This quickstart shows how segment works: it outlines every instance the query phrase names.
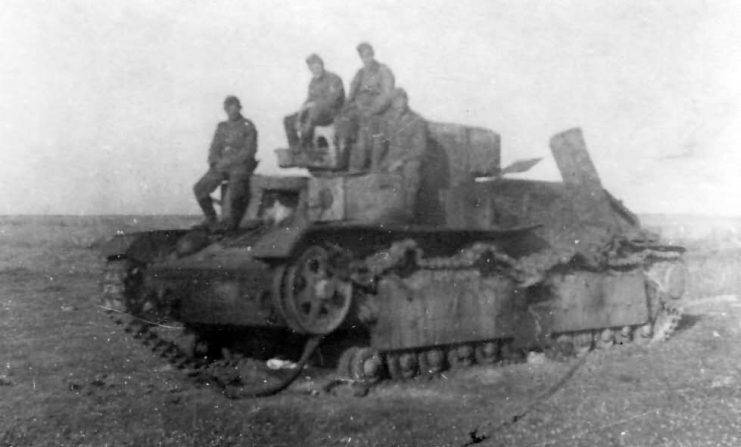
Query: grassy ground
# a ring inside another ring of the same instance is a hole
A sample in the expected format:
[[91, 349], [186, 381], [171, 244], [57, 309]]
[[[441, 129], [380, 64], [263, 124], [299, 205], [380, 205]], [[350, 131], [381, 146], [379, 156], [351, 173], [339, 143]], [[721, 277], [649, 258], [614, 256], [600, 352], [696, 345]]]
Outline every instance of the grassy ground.
[[[688, 314], [676, 336], [666, 343], [652, 346], [630, 346], [592, 354], [561, 389], [513, 425], [501, 426], [555, 384], [573, 365], [534, 357], [537, 361], [502, 368], [476, 367], [432, 379], [380, 385], [362, 399], [339, 387], [334, 394], [308, 394], [307, 381], [279, 396], [257, 400], [229, 401], [206, 387], [197, 387], [110, 323], [95, 305], [101, 264], [95, 248], [114, 231], [188, 226], [195, 220], [187, 217], [36, 218], [0, 218], [0, 446], [88, 445], [93, 446], [376, 446], [462, 446], [472, 440], [471, 432], [487, 437], [480, 445], [585, 446], [741, 445], [741, 346], [737, 341], [741, 331], [741, 247], [735, 246], [732, 235], [719, 241], [717, 233], [695, 233], [677, 238], [690, 248], [686, 258], [690, 274]], [[673, 229], [665, 220], [662, 228]]]

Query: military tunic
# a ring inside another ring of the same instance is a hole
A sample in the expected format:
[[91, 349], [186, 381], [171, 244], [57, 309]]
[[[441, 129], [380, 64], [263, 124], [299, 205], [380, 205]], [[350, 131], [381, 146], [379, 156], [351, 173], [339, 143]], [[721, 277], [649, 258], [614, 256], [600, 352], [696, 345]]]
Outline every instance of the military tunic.
[[350, 169], [354, 171], [367, 169], [374, 152], [378, 151], [378, 145], [381, 140], [384, 116], [390, 104], [392, 93], [395, 87], [395, 79], [391, 70], [384, 64], [374, 61], [370, 66], [361, 68], [356, 74], [352, 81], [348, 98], [348, 105], [343, 113], [339, 132], [344, 141], [355, 140], [355, 144], [350, 153], [349, 161]]
[[406, 208], [411, 212], [414, 211], [420, 183], [420, 170], [427, 147], [428, 134], [426, 121], [421, 116], [407, 108], [400, 116], [389, 114], [383, 128], [385, 146], [379, 157], [373, 160], [373, 166], [383, 172], [396, 172], [402, 174]]
[[229, 120], [219, 123], [213, 138], [208, 157], [209, 169], [204, 175], [194, 186], [194, 193], [200, 206], [209, 221], [216, 221], [216, 215], [210, 195], [215, 190], [225, 181], [229, 181], [226, 195], [222, 199], [222, 221], [228, 229], [236, 228], [249, 200], [249, 180], [257, 164], [255, 157], [257, 149], [257, 131], [253, 123], [240, 115], [237, 119]]
[[[325, 71], [319, 78], [312, 78], [309, 84], [307, 98], [304, 104], [312, 102], [314, 106], [300, 113], [295, 113], [284, 118], [284, 126], [290, 147], [297, 147], [300, 143], [309, 144], [315, 126], [326, 126], [332, 124], [344, 105], [345, 99], [345, 93], [343, 83], [340, 77], [332, 72]], [[303, 141], [300, 141], [297, 129], [297, 123], [301, 123]]]

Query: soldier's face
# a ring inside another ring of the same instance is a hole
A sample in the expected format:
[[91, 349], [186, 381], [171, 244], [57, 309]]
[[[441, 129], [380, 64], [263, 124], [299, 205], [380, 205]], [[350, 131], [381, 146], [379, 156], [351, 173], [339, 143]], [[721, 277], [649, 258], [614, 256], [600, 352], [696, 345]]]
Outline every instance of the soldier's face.
[[309, 70], [311, 71], [313, 79], [314, 78], [319, 78], [324, 73], [324, 69], [322, 64], [318, 63], [312, 63], [310, 64], [309, 65]]
[[407, 99], [402, 96], [396, 96], [392, 101], [391, 105], [394, 110], [398, 112], [403, 112], [407, 107]]
[[371, 50], [365, 49], [364, 49], [359, 52], [359, 55], [362, 61], [364, 66], [367, 68], [371, 66], [371, 65], [374, 61], [374, 54]]
[[233, 103], [229, 103], [224, 105], [224, 109], [228, 117], [231, 119], [237, 118], [239, 116], [241, 108], [239, 105]]

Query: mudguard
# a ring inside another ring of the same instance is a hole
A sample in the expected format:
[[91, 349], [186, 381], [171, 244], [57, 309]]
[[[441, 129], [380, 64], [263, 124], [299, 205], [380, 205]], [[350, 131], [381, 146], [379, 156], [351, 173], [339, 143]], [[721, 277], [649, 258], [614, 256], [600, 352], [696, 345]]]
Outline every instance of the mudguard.
[[148, 262], [158, 257], [175, 250], [177, 242], [188, 230], [163, 230], [157, 231], [130, 233], [118, 234], [104, 244], [101, 251], [103, 255], [106, 259], [112, 259], [121, 257], [125, 257], [143, 262]]
[[286, 258], [291, 255], [294, 248], [307, 232], [309, 225], [299, 222], [288, 226], [277, 228], [261, 237], [252, 248], [252, 256], [259, 259], [267, 259]]

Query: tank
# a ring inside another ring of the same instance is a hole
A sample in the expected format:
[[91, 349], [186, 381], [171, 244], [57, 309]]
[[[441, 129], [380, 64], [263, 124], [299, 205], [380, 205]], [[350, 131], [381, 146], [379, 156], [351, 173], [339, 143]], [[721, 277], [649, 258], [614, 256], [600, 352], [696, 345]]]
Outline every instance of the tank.
[[116, 235], [104, 248], [103, 307], [130, 332], [177, 365], [201, 371], [230, 371], [226, 383], [246, 382], [243, 365], [272, 358], [300, 358], [298, 370], [307, 362], [335, 369], [338, 376], [370, 384], [382, 379], [400, 380], [475, 364], [491, 365], [520, 361], [527, 350], [538, 350], [569, 356], [618, 344], [667, 340], [679, 323], [685, 276], [682, 247], [667, 245], [641, 227], [638, 218], [603, 188], [579, 129], [568, 130], [550, 139], [551, 152], [562, 174], [562, 183], [511, 179], [507, 173], [525, 170], [535, 161], [520, 162], [503, 169], [500, 165], [500, 136], [491, 130], [454, 124], [428, 123], [428, 147], [422, 167], [422, 183], [414, 206], [406, 205], [401, 176], [388, 173], [349, 174], [339, 169], [343, 156], [326, 141], [304, 154], [278, 150], [279, 164], [309, 168], [309, 176], [253, 176], [250, 203], [237, 232], [213, 235], [200, 230], [179, 229]]

